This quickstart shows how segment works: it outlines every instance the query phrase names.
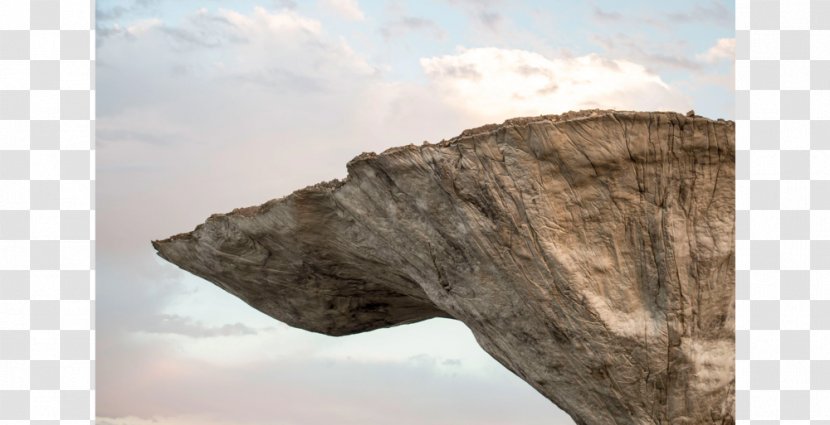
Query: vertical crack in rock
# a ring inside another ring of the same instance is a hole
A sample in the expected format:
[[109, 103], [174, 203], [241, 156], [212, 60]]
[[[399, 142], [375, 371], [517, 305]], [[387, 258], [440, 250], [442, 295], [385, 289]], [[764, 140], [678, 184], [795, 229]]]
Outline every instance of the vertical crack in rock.
[[512, 120], [467, 131], [456, 138], [431, 145], [395, 147], [380, 154], [362, 154], [348, 163], [346, 179], [318, 184], [265, 204], [212, 216], [193, 231], [152, 243], [161, 257], [212, 282], [261, 311], [292, 326], [329, 335], [347, 335], [439, 317], [454, 318], [467, 324], [484, 350], [571, 415], [578, 424], [721, 424], [734, 421], [734, 122], [674, 114], [593, 110]]

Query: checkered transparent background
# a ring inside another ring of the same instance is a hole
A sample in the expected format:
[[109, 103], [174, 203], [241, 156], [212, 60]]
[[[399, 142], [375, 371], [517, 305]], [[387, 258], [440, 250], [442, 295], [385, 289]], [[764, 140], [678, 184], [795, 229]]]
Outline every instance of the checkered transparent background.
[[736, 349], [736, 411], [739, 424], [830, 424], [830, 0], [744, 0], [736, 2], [736, 122], [737, 134]]
[[94, 416], [94, 175], [94, 0], [0, 0], [0, 424], [91, 424]]
[[[94, 414], [94, 46], [94, 0], [0, 0], [0, 424], [89, 424]], [[736, 9], [737, 242], [736, 367], [737, 419], [741, 424], [830, 424], [830, 0], [737, 0]]]

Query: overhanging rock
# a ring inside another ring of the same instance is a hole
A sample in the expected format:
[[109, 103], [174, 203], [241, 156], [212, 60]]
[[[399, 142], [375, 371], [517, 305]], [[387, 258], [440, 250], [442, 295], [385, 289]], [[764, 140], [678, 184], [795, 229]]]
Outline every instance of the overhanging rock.
[[193, 231], [152, 243], [163, 258], [218, 285], [268, 315], [295, 327], [331, 335], [346, 335], [438, 317], [464, 321], [487, 352], [583, 424], [721, 424], [734, 422], [734, 122], [665, 112], [589, 111], [516, 119], [463, 132], [460, 136], [434, 145], [394, 147], [380, 154], [362, 154], [349, 162], [346, 179], [319, 184], [258, 206], [212, 216]]

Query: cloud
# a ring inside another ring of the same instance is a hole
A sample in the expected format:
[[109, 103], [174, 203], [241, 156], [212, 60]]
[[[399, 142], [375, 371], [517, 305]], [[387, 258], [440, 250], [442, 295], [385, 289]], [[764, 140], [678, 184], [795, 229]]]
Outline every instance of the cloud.
[[273, 3], [276, 8], [283, 9], [294, 9], [297, 7], [297, 3], [295, 1], [291, 0], [273, 0]]
[[603, 21], [611, 21], [613, 22], [622, 20], [623, 17], [621, 13], [614, 11], [606, 11], [600, 8], [595, 6], [592, 12], [592, 16], [597, 19]]
[[129, 26], [125, 30], [129, 35], [137, 36], [155, 27], [161, 26], [161, 20], [155, 18], [151, 18], [138, 21]]
[[548, 58], [533, 52], [491, 48], [462, 49], [459, 54], [421, 59], [421, 65], [436, 87], [436, 93], [444, 93], [444, 100], [483, 118], [497, 120], [501, 117], [557, 113], [586, 108], [603, 108], [649, 110], [686, 110], [689, 105], [688, 99], [670, 87], [657, 76], [641, 65], [627, 61], [606, 59], [594, 54], [572, 58]]
[[616, 58], [627, 58], [647, 66], [651, 70], [656, 71], [668, 69], [678, 69], [688, 71], [700, 71], [703, 65], [684, 52], [682, 43], [649, 40], [642, 37], [636, 37], [621, 33], [612, 36], [592, 35], [591, 39], [602, 47], [609, 56]]
[[675, 23], [687, 24], [702, 23], [710, 23], [726, 27], [733, 27], [734, 23], [734, 12], [718, 1], [710, 1], [708, 5], [697, 3], [690, 9], [683, 11], [671, 13], [667, 15], [668, 20]]
[[[176, 335], [191, 338], [207, 338], [257, 335], [261, 330], [239, 322], [231, 323], [207, 324], [191, 317], [169, 312], [177, 297], [197, 297], [200, 296], [181, 284], [183, 273], [174, 267], [163, 264], [153, 256], [151, 250], [147, 249], [143, 255], [137, 255], [126, 260], [109, 252], [102, 252], [99, 256], [102, 264], [99, 273], [103, 284], [98, 286], [98, 295], [105, 301], [98, 305], [99, 331], [108, 338], [117, 338], [130, 334]], [[214, 322], [226, 320], [219, 317], [213, 319]]]
[[451, 4], [456, 6], [465, 11], [474, 22], [492, 33], [498, 33], [502, 32], [506, 20], [502, 13], [499, 12], [500, 8], [503, 7], [503, 0], [446, 0]]
[[411, 16], [404, 16], [396, 20], [385, 25], [379, 30], [382, 36], [387, 40], [405, 35], [410, 32], [423, 32], [437, 39], [442, 39], [446, 36], [446, 32], [438, 24], [431, 20], [419, 17]]
[[487, 28], [494, 32], [498, 32], [500, 25], [504, 18], [500, 13], [493, 11], [485, 10], [477, 12], [476, 16], [481, 23]]
[[735, 38], [722, 38], [717, 40], [715, 44], [705, 52], [698, 55], [698, 59], [707, 63], [714, 63], [723, 60], [731, 61], [734, 60], [735, 54]]
[[252, 38], [289, 33], [306, 33], [313, 36], [318, 36], [321, 32], [321, 25], [319, 21], [305, 17], [292, 11], [284, 11], [276, 13], [272, 13], [261, 7], [255, 7], [251, 16], [231, 10], [220, 10], [217, 15], [212, 15], [205, 10], [200, 11], [198, 17], [212, 17], [221, 21], [226, 21], [230, 26], [229, 31], [237, 32], [241, 35]]
[[219, 9], [218, 13], [202, 8], [187, 16], [182, 24], [170, 25], [157, 18], [145, 18], [134, 21], [127, 25], [123, 25], [117, 22], [106, 25], [99, 25], [98, 31], [105, 33], [104, 40], [98, 44], [115, 36], [121, 36], [134, 39], [140, 35], [151, 33], [165, 35], [164, 39], [177, 51], [202, 48], [215, 48], [233, 44], [257, 43], [272, 37], [274, 38], [288, 34], [294, 34], [294, 41], [303, 42], [303, 34], [306, 40], [318, 38], [321, 28], [320, 22], [300, 15], [289, 8], [285, 8], [277, 13], [272, 13], [262, 7], [257, 6], [249, 16], [232, 10]]
[[463, 362], [459, 359], [446, 359], [444, 360], [443, 360], [442, 364], [448, 366], [461, 366]]
[[134, 17], [144, 12], [155, 10], [152, 8], [159, 4], [161, 0], [125, 0], [108, 9], [101, 6], [107, 3], [99, 1], [95, 3], [95, 18], [97, 30], [106, 29], [107, 27], [100, 24], [123, 19], [130, 17]]
[[233, 336], [256, 335], [258, 331], [241, 323], [226, 324], [219, 327], [215, 327], [207, 326], [202, 323], [191, 318], [173, 314], [159, 314], [152, 316], [146, 320], [142, 321], [141, 326], [134, 331], [165, 334], [175, 334], [197, 338], [206, 338], [222, 336]]
[[365, 16], [358, 3], [356, 0], [324, 0], [324, 5], [332, 10], [344, 18], [350, 20], [364, 20]]
[[119, 349], [133, 354], [110, 357], [97, 367], [98, 387], [97, 413], [101, 422], [116, 425], [149, 425], [150, 419], [166, 425], [205, 423], [218, 425], [329, 424], [335, 416], [339, 425], [386, 423], [393, 416], [400, 425], [443, 424], [473, 424], [489, 425], [526, 424], [567, 424], [573, 422], [528, 385], [489, 358], [494, 373], [472, 375], [464, 373], [463, 366], [446, 359], [418, 354], [404, 360], [390, 362], [321, 358], [314, 355], [255, 360], [236, 364], [219, 364], [193, 357], [179, 351], [174, 343], [159, 341], [152, 345], [133, 341], [121, 345]]
[[733, 115], [734, 110], [732, 98], [734, 79], [734, 38], [722, 38], [715, 40], [711, 46], [703, 51], [693, 51], [685, 41], [677, 41], [669, 39], [654, 39], [634, 34], [618, 33], [612, 37], [595, 35], [591, 39], [604, 49], [603, 55], [612, 58], [623, 58], [644, 65], [649, 72], [659, 72], [673, 77], [669, 84], [694, 98], [694, 108], [697, 112], [710, 116], [728, 117]]
[[638, 25], [645, 24], [671, 32], [676, 25], [689, 25], [710, 24], [731, 29], [734, 24], [734, 12], [719, 1], [711, 1], [707, 4], [696, 3], [690, 9], [658, 14], [644, 14], [639, 11], [635, 14], [623, 13], [616, 11], [610, 11], [594, 6], [592, 12], [592, 17], [599, 22], [630, 25]]

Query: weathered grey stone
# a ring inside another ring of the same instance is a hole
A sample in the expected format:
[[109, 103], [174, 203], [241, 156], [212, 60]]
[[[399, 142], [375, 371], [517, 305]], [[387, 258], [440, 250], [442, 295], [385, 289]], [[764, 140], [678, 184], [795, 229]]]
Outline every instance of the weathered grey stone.
[[459, 137], [432, 145], [396, 147], [379, 154], [362, 154], [349, 162], [345, 180], [318, 184], [261, 205], [212, 216], [192, 232], [153, 242], [160, 256], [232, 293], [259, 310], [293, 326], [330, 335], [345, 335], [437, 317], [449, 317], [464, 321], [487, 352], [583, 424], [722, 424], [734, 421], [734, 123], [690, 114], [593, 111], [512, 120], [463, 132]]

